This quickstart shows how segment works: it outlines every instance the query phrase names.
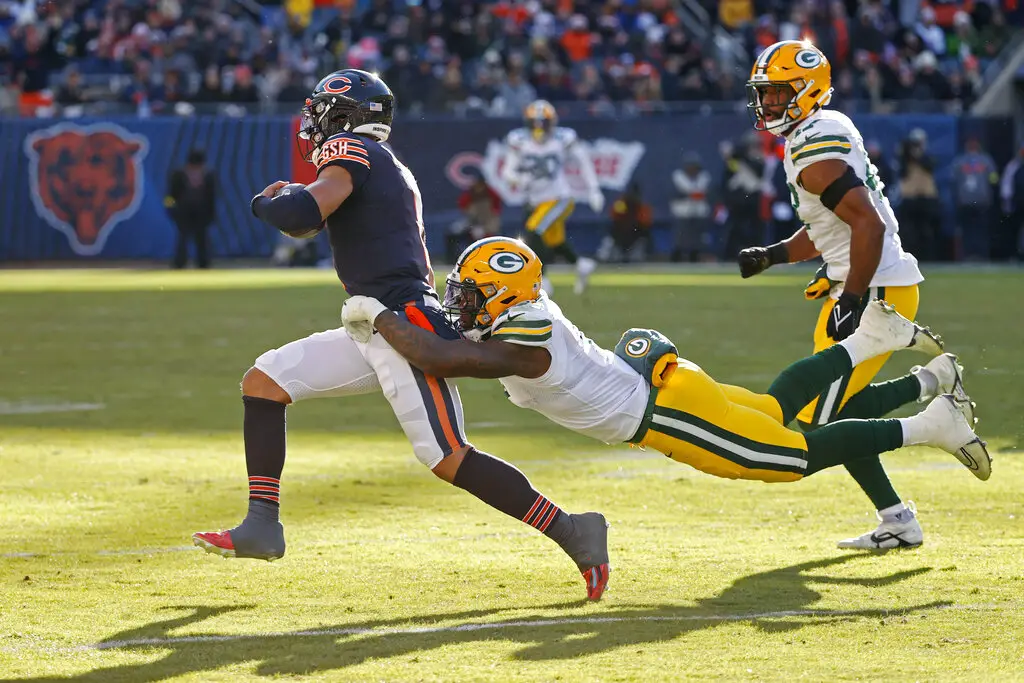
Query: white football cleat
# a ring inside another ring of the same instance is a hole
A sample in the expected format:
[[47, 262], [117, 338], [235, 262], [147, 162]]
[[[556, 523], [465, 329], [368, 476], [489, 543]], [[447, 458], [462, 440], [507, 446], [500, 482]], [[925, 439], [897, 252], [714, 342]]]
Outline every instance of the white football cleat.
[[855, 334], [859, 334], [870, 344], [875, 356], [905, 348], [936, 356], [942, 353], [943, 343], [940, 336], [932, 333], [929, 329], [909, 320], [896, 311], [894, 306], [883, 300], [873, 299], [866, 306]]
[[934, 398], [923, 411], [913, 418], [921, 421], [927, 435], [924, 443], [940, 448], [953, 455], [980, 480], [987, 480], [991, 475], [991, 458], [987, 451], [985, 443], [974, 432], [973, 405], [968, 396], [961, 400], [951, 394], [944, 394]]
[[[959, 364], [958, 357], [951, 353], [944, 353], [928, 362], [925, 366], [914, 366], [911, 370], [911, 374], [918, 374], [925, 371], [931, 374], [937, 381], [937, 389], [934, 394], [923, 393], [918, 402], [926, 402], [938, 395], [947, 394], [952, 394], [959, 400], [964, 399], [969, 400], [963, 384], [963, 374], [964, 368]], [[972, 415], [971, 424], [974, 424]]]
[[917, 548], [923, 544], [923, 531], [916, 517], [916, 509], [911, 501], [901, 512], [886, 520], [876, 512], [880, 523], [876, 530], [854, 538], [845, 539], [838, 542], [836, 547], [844, 549], [881, 550]]
[[580, 256], [577, 261], [577, 278], [574, 287], [574, 293], [578, 295], [582, 294], [585, 290], [588, 284], [590, 275], [593, 273], [597, 266], [597, 262], [592, 258]]

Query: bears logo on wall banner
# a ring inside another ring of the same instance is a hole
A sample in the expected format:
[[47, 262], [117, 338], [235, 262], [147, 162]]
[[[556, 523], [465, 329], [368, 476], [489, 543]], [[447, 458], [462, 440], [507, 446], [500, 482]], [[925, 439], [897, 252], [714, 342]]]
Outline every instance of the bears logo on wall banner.
[[142, 162], [148, 150], [148, 140], [113, 124], [81, 125], [63, 123], [27, 135], [23, 149], [29, 160], [29, 178], [32, 200], [38, 214], [54, 228], [66, 234], [73, 252], [83, 256], [98, 255], [114, 227], [136, 213], [143, 197], [144, 187], [144, 173]]

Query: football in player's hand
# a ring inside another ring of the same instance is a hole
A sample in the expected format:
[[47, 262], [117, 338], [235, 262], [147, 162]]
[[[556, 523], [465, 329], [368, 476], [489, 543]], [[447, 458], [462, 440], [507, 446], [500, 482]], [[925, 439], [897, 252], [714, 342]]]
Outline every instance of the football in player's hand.
[[[281, 196], [288, 195], [303, 189], [307, 186], [301, 183], [290, 183], [278, 189], [274, 194], [274, 198]], [[289, 234], [289, 236], [301, 239], [309, 239], [314, 237], [322, 231], [326, 225], [322, 223], [317, 227], [300, 234]]]

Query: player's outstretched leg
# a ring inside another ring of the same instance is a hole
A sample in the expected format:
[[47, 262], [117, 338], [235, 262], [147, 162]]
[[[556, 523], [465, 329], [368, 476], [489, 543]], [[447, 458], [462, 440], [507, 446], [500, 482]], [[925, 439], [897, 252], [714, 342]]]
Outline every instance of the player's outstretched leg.
[[851, 336], [836, 344], [787, 367], [772, 384], [767, 393], [776, 398], [782, 409], [782, 424], [787, 424], [794, 419], [800, 410], [837, 380], [847, 374], [858, 364], [880, 355], [907, 348], [934, 355], [941, 354], [941, 339], [925, 328], [903, 317], [889, 304], [881, 300], [872, 300], [867, 306], [857, 329]]
[[286, 406], [290, 401], [288, 394], [260, 370], [253, 368], [246, 373], [242, 383], [244, 411], [243, 429], [249, 486], [249, 511], [241, 524], [227, 531], [194, 533], [192, 538], [195, 545], [224, 557], [261, 559], [271, 561], [284, 556], [285, 548], [283, 526], [280, 521], [280, 479], [286, 456]]
[[460, 459], [455, 453], [432, 470], [436, 475], [465, 490], [492, 507], [533, 527], [556, 542], [576, 564], [587, 583], [587, 598], [595, 601], [600, 599], [607, 586], [609, 575], [609, 560], [607, 542], [607, 520], [599, 513], [569, 514], [535, 489], [525, 475], [513, 465], [491, 455], [470, 447]]
[[987, 480], [991, 473], [991, 461], [984, 443], [973, 430], [974, 419], [974, 406], [968, 397], [959, 398], [951, 394], [944, 394], [933, 399], [925, 410], [910, 418], [874, 420], [845, 420], [831, 423], [805, 435], [808, 451], [807, 475], [863, 457], [874, 457], [902, 446], [927, 445], [939, 448], [953, 455], [979, 479]]

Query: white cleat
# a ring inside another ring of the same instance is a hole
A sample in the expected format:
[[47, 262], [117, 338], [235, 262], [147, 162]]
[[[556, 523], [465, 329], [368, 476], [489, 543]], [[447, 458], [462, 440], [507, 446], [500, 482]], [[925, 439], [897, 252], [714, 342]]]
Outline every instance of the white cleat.
[[888, 519], [878, 516], [880, 523], [876, 530], [857, 537], [842, 540], [837, 543], [837, 547], [843, 549], [877, 550], [908, 549], [920, 547], [923, 543], [923, 531], [916, 517], [916, 510], [911, 502], [904, 510]]
[[574, 293], [578, 295], [582, 294], [585, 290], [588, 284], [590, 275], [593, 273], [597, 266], [597, 262], [593, 259], [588, 257], [579, 257], [577, 261], [577, 278], [574, 287]]
[[974, 432], [973, 405], [968, 397], [960, 399], [952, 394], [944, 394], [933, 399], [925, 409], [915, 417], [922, 421], [929, 436], [924, 443], [940, 448], [953, 455], [980, 480], [987, 480], [991, 475], [991, 458], [987, 451], [985, 443]]
[[933, 356], [937, 356], [942, 353], [943, 343], [940, 336], [932, 333], [929, 329], [909, 320], [897, 312], [894, 306], [883, 300], [875, 299], [867, 303], [856, 332], [871, 342], [877, 355], [907, 348]]
[[[963, 376], [964, 368], [959, 364], [958, 357], [951, 353], [944, 353], [928, 362], [925, 366], [914, 366], [911, 370], [911, 374], [918, 374], [922, 372], [929, 372], [937, 381], [937, 390], [932, 396], [924, 392], [918, 402], [926, 402], [938, 395], [947, 394], [952, 394], [959, 400], [969, 400], [963, 384]], [[971, 418], [971, 424], [974, 423], [972, 413]]]

